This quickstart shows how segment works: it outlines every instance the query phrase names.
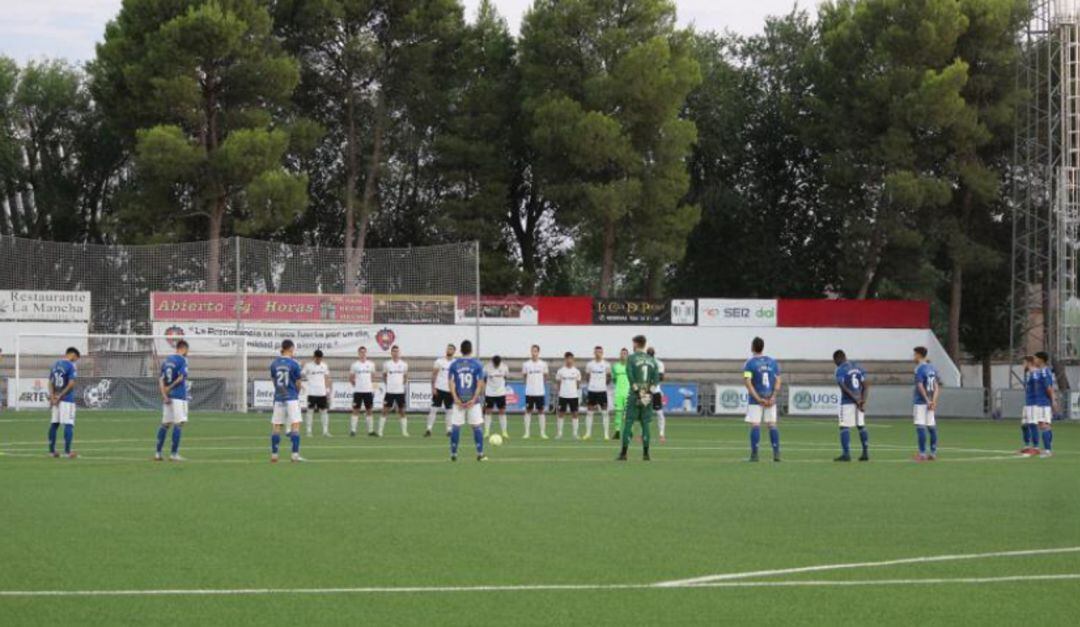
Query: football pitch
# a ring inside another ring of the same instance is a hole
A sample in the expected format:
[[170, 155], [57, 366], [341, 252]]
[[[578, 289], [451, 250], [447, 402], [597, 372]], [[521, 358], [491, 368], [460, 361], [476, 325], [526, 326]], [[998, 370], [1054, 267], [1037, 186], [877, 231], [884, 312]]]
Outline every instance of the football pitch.
[[0, 546], [0, 624], [457, 624], [461, 625], [808, 624], [1076, 624], [1080, 605], [1080, 424], [1056, 424], [1054, 459], [1020, 458], [1019, 421], [941, 421], [940, 461], [913, 464], [914, 432], [907, 419], [873, 421], [870, 463], [836, 463], [836, 428], [833, 420], [782, 420], [783, 462], [746, 463], [746, 427], [734, 419], [669, 419], [667, 444], [653, 443], [653, 462], [642, 462], [637, 444], [627, 463], [616, 463], [614, 443], [535, 439], [522, 441], [520, 417], [511, 417], [511, 441], [490, 451], [489, 463], [474, 462], [471, 438], [463, 437], [461, 460], [449, 463], [445, 437], [421, 438], [422, 418], [411, 419], [412, 438], [404, 439], [391, 419], [384, 439], [344, 437], [346, 418], [334, 416], [335, 438], [304, 438], [302, 451], [309, 464], [268, 463], [268, 417], [194, 414], [182, 441], [186, 463], [152, 462], [156, 414], [82, 412], [76, 431], [77, 461], [45, 457], [45, 413], [0, 414], [2, 542]]

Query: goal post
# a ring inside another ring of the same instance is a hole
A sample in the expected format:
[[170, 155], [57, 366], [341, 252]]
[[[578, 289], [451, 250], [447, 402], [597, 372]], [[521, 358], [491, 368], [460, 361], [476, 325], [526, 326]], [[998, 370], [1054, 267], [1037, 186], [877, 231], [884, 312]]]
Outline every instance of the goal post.
[[218, 411], [247, 412], [249, 405], [248, 367], [249, 341], [245, 335], [219, 335], [211, 337], [185, 337], [169, 335], [21, 333], [16, 336], [14, 363], [14, 380], [9, 384], [8, 403], [15, 410], [49, 408], [47, 374], [55, 361], [63, 357], [68, 347], [75, 347], [80, 353], [75, 391], [76, 403], [81, 407], [91, 409], [140, 410], [160, 409], [161, 403], [158, 381], [162, 359], [175, 352], [177, 341], [184, 339], [189, 343], [188, 360], [192, 411]]

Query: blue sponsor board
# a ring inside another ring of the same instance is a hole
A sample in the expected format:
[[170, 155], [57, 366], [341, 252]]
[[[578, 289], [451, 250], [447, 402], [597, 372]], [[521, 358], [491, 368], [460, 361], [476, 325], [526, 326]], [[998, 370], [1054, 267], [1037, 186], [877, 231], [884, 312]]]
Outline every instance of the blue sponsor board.
[[697, 414], [699, 402], [699, 387], [697, 383], [683, 382], [661, 383], [661, 390], [663, 397], [663, 406], [665, 414]]

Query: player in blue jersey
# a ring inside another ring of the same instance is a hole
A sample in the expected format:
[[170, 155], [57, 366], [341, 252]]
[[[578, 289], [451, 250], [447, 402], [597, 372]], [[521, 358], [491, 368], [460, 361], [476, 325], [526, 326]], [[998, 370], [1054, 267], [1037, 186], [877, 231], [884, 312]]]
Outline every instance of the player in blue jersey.
[[486, 461], [484, 452], [483, 417], [481, 402], [486, 382], [484, 366], [472, 356], [472, 346], [470, 341], [466, 340], [461, 343], [459, 348], [461, 356], [450, 364], [448, 374], [453, 402], [450, 441], [451, 461], [456, 461], [462, 425], [467, 421], [472, 429], [477, 452], [477, 461]]
[[50, 396], [51, 416], [48, 438], [50, 456], [57, 458], [61, 456], [56, 450], [57, 431], [63, 426], [64, 442], [64, 455], [72, 459], [77, 458], [77, 453], [71, 451], [76, 413], [74, 388], [77, 377], [76, 363], [80, 357], [79, 349], [70, 346], [65, 352], [65, 357], [55, 362], [50, 371], [48, 388]]
[[293, 357], [295, 346], [292, 340], [286, 339], [281, 344], [281, 355], [272, 362], [269, 369], [274, 388], [274, 401], [272, 419], [271, 454], [271, 462], [277, 462], [282, 428], [285, 424], [289, 426], [288, 436], [291, 442], [291, 461], [296, 462], [306, 461], [299, 455], [300, 443], [300, 428], [302, 417], [299, 399], [299, 387], [303, 375], [301, 366]]
[[868, 390], [869, 384], [866, 379], [866, 374], [862, 367], [848, 360], [844, 350], [836, 350], [833, 355], [833, 360], [836, 367], [835, 378], [840, 389], [839, 423], [842, 454], [833, 461], [850, 463], [850, 430], [853, 426], [858, 429], [862, 450], [859, 461], [869, 461], [868, 450], [869, 435], [865, 425], [865, 405], [868, 399]]
[[[1034, 388], [1034, 404], [1032, 408], [1034, 417], [1041, 435], [1043, 448], [1041, 456], [1045, 458], [1052, 456], [1052, 442], [1053, 436], [1052, 429], [1053, 413], [1058, 404], [1055, 376], [1052, 369], [1049, 365], [1049, 356], [1046, 352], [1040, 351], [1035, 354], [1034, 365], [1038, 374]], [[1033, 446], [1038, 447], [1037, 439]]]
[[[913, 413], [917, 436], [919, 453], [913, 458], [917, 461], [932, 461], [936, 460], [938, 438], [935, 413], [940, 393], [940, 383], [936, 369], [927, 359], [928, 350], [924, 347], [920, 346], [914, 348], [914, 359], [917, 365], [914, 376], [914, 386]], [[927, 452], [927, 445], [929, 439], [929, 452]]]
[[779, 364], [773, 358], [763, 355], [765, 343], [761, 337], [755, 337], [751, 343], [752, 356], [745, 364], [743, 370], [744, 382], [748, 392], [748, 408], [745, 421], [750, 424], [750, 440], [751, 454], [748, 461], [758, 462], [758, 448], [761, 436], [760, 426], [763, 421], [768, 427], [774, 462], [780, 462], [780, 439], [777, 425], [778, 415], [777, 403], [782, 384]]
[[1035, 416], [1035, 390], [1037, 378], [1039, 373], [1035, 365], [1035, 357], [1031, 355], [1026, 355], [1023, 361], [1024, 386], [1025, 398], [1022, 413], [1022, 422], [1021, 427], [1024, 446], [1018, 453], [1027, 456], [1039, 454], [1039, 428]]
[[163, 401], [163, 417], [157, 433], [157, 444], [154, 459], [162, 462], [164, 444], [170, 426], [172, 426], [172, 442], [169, 460], [175, 462], [184, 461], [178, 453], [181, 439], [182, 426], [188, 421], [189, 386], [187, 357], [190, 345], [184, 340], [179, 340], [176, 345], [176, 352], [163, 360], [160, 370], [159, 388]]

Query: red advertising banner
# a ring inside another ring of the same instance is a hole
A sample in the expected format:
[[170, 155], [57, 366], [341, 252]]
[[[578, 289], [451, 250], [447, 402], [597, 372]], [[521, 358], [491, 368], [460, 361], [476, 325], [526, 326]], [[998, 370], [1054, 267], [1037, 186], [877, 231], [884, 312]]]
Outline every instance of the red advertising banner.
[[373, 296], [365, 294], [249, 294], [217, 293], [177, 293], [155, 292], [151, 295], [152, 321], [224, 321], [267, 322], [335, 322], [369, 324], [373, 322]]
[[924, 329], [929, 328], [930, 322], [929, 302], [924, 301], [874, 300], [798, 300], [780, 299], [777, 305], [777, 327], [831, 327], [854, 328], [901, 328]]
[[539, 297], [539, 324], [544, 325], [591, 325], [593, 321], [593, 297]]

